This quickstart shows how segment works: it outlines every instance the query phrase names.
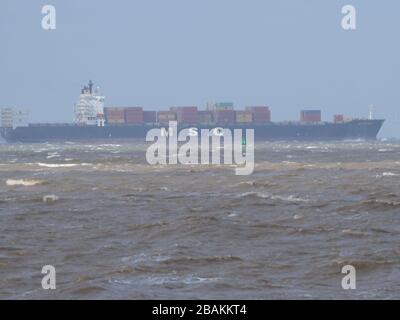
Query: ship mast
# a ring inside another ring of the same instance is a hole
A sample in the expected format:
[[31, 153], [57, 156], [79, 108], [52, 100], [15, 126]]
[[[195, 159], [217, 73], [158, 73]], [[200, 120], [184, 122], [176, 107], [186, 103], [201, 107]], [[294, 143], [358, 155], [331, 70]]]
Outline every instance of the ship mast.
[[92, 94], [93, 90], [91, 89], [93, 89], [93, 85], [94, 85], [92, 81], [90, 80], [89, 79], [89, 84], [88, 85], [89, 89], [89, 93]]
[[369, 115], [368, 119], [371, 120], [373, 120], [373, 116], [374, 106], [371, 104], [369, 107]]

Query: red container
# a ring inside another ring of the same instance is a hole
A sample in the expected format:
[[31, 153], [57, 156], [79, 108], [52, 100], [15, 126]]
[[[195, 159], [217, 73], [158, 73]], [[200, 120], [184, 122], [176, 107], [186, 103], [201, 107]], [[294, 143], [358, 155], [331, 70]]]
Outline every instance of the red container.
[[302, 122], [321, 122], [321, 111], [319, 110], [302, 110], [301, 113], [300, 117]]
[[114, 117], [112, 116], [120, 117], [124, 117], [124, 111], [107, 111], [106, 114], [109, 117]]
[[143, 118], [145, 123], [156, 123], [157, 121], [157, 112], [155, 111], [144, 111], [143, 114]]
[[271, 113], [269, 110], [266, 112], [253, 112], [253, 121], [257, 123], [261, 123], [270, 122], [271, 120]]
[[178, 107], [177, 110], [177, 118], [178, 122], [187, 123], [197, 123], [198, 121], [198, 108], [196, 107]]
[[125, 109], [125, 114], [126, 122], [134, 124], [135, 123], [143, 123], [144, 121], [143, 112], [143, 108], [139, 107], [130, 107]]
[[248, 111], [251, 111], [253, 114], [253, 121], [256, 123], [263, 123], [270, 122], [271, 120], [271, 112], [268, 106], [252, 106], [250, 107], [246, 107], [247, 112]]
[[124, 108], [105, 108], [104, 110], [105, 114], [105, 118], [108, 123], [125, 123], [125, 115]]
[[174, 109], [179, 112], [197, 112], [198, 110], [197, 106], [185, 106], [181, 107], [171, 107], [171, 109]]
[[219, 110], [221, 111], [216, 111], [214, 114], [214, 118], [217, 123], [234, 123], [235, 121], [235, 112], [232, 110]]
[[339, 115], [334, 115], [334, 121], [335, 123], [339, 122], [343, 122], [344, 120], [344, 115], [342, 114], [337, 114]]

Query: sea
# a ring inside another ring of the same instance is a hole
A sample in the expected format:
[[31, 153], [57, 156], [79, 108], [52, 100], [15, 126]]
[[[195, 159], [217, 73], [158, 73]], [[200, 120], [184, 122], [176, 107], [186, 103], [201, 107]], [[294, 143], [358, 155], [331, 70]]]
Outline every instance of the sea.
[[[0, 144], [0, 299], [344, 299], [400, 299], [400, 141], [288, 142], [255, 142], [255, 172], [246, 176], [235, 175], [235, 165], [149, 165], [145, 156], [148, 145], [140, 141], [112, 141], [21, 144]], [[54, 266], [56, 288], [45, 290], [42, 285], [45, 275], [42, 271], [44, 266]], [[344, 286], [346, 265], [354, 268], [354, 288]]]

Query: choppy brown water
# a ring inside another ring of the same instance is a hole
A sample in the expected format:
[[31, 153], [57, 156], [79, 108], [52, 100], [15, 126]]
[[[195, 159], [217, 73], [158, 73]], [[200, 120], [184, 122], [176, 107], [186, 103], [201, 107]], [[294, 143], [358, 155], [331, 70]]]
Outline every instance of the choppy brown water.
[[[376, 298], [386, 299], [400, 298], [400, 143], [379, 142], [313, 143], [260, 143], [256, 145], [256, 169], [252, 176], [236, 176], [232, 167], [190, 166], [148, 166], [144, 156], [146, 146], [138, 142], [119, 142], [112, 144], [72, 144], [0, 145], [0, 299], [101, 299], [105, 298], [148, 299], [208, 298], [212, 299], [343, 298], [347, 299]], [[357, 290], [347, 292], [341, 288], [341, 267], [348, 263], [357, 268]], [[46, 291], [41, 288], [41, 267], [50, 264], [57, 269], [57, 291]]]

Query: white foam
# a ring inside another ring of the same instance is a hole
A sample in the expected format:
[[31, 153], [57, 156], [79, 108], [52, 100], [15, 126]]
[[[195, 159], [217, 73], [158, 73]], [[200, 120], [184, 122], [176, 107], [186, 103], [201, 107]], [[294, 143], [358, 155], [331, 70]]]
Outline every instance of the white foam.
[[89, 166], [93, 164], [88, 163], [78, 163], [80, 164], [73, 163], [57, 164], [41, 163], [37, 163], [38, 166], [50, 168], [61, 168], [66, 167], [66, 168], [70, 167], [83, 166]]
[[57, 158], [61, 156], [56, 152], [52, 152], [54, 153], [48, 153], [47, 157], [46, 158], [48, 159]]
[[294, 202], [309, 202], [310, 200], [297, 197], [296, 197], [292, 195], [287, 196], [277, 195], [273, 195], [268, 193], [254, 192], [247, 192], [239, 195], [239, 197], [243, 197], [254, 196], [260, 198], [268, 199], [285, 201]]
[[74, 167], [79, 165], [77, 164], [53, 164], [41, 163], [37, 163], [38, 166], [51, 168], [66, 167]]
[[384, 172], [380, 175], [376, 175], [376, 178], [387, 177], [391, 177], [400, 176], [400, 174], [398, 174], [391, 172]]
[[381, 174], [383, 175], [381, 176], [399, 176], [399, 174], [397, 174], [390, 172], [385, 172]]
[[9, 186], [33, 186], [38, 185], [44, 183], [44, 181], [40, 180], [19, 179], [7, 179], [6, 181], [6, 185]]
[[59, 197], [55, 195], [45, 195], [43, 198], [43, 202], [46, 203], [51, 203], [56, 201], [59, 200]]

